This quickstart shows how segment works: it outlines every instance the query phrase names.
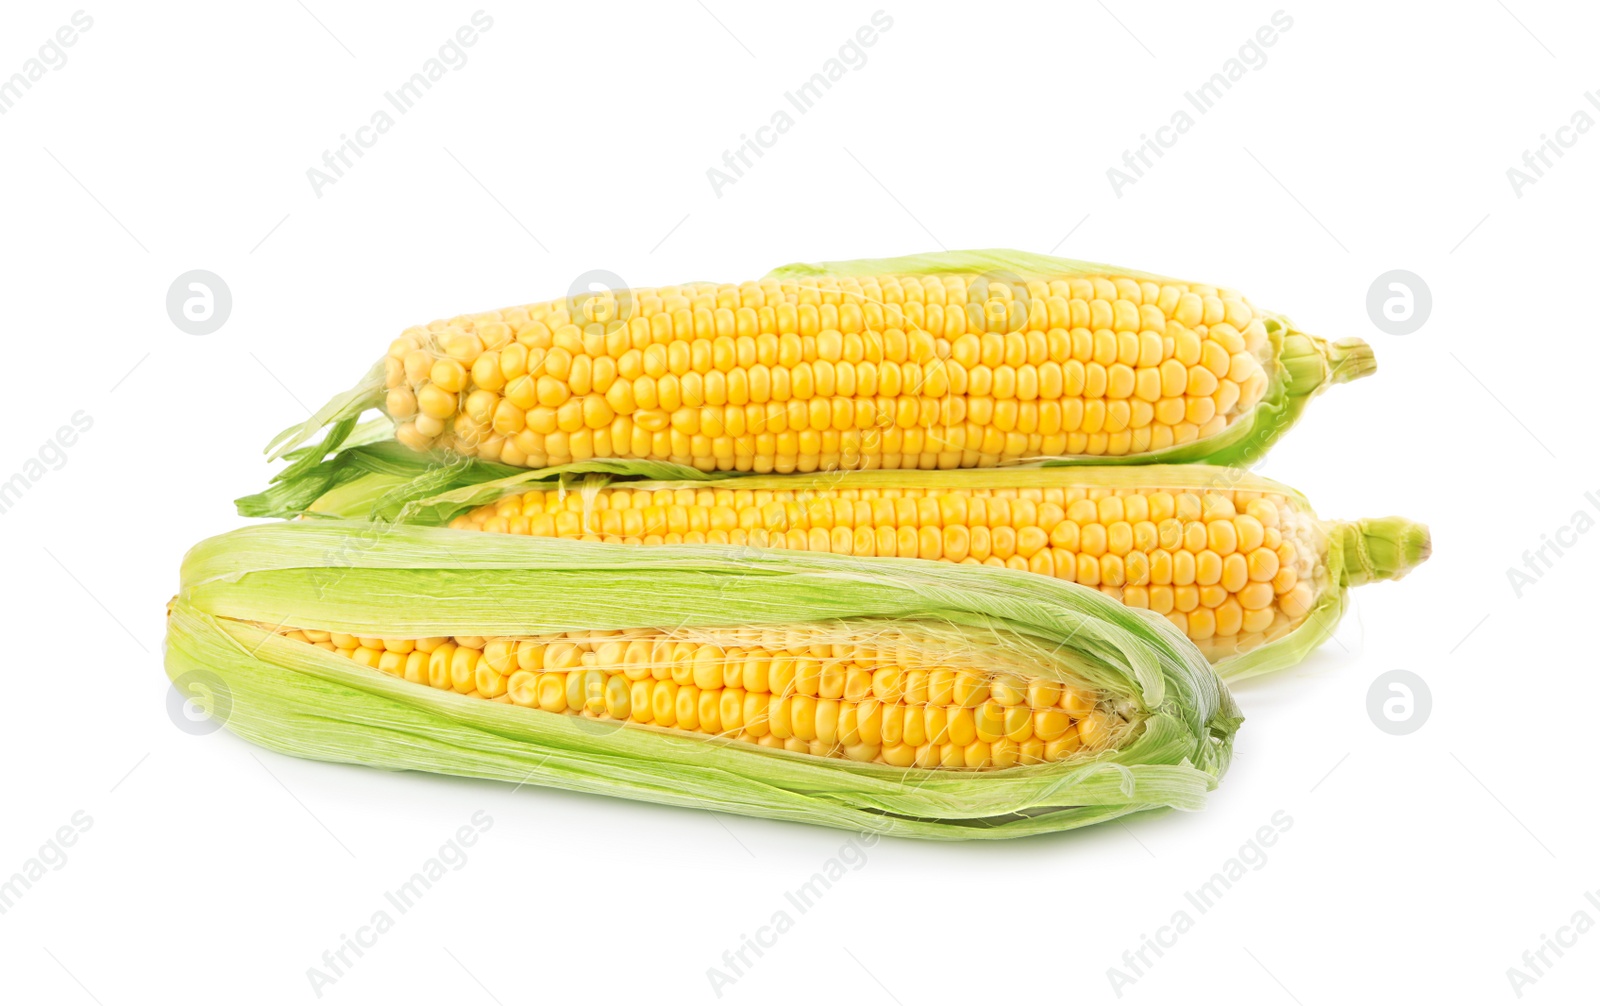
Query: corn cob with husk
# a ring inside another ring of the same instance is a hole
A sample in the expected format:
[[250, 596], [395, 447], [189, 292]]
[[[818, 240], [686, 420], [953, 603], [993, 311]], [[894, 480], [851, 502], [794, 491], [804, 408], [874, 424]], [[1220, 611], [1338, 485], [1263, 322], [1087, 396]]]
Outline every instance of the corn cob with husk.
[[1001, 838], [1066, 829], [1158, 807], [1196, 808], [1227, 766], [1238, 710], [1200, 654], [1171, 624], [1085, 588], [1007, 570], [971, 569], [902, 560], [683, 545], [650, 549], [331, 519], [251, 526], [203, 542], [187, 555], [169, 617], [167, 669], [182, 694], [206, 693], [234, 732], [270, 748], [311, 758], [471, 776], [924, 838]]
[[1199, 646], [1225, 679], [1234, 680], [1291, 666], [1332, 635], [1347, 604], [1347, 587], [1401, 577], [1428, 558], [1431, 548], [1427, 526], [1397, 517], [1342, 522], [1321, 520], [1303, 495], [1283, 485], [1238, 469], [1196, 466], [1034, 468], [944, 472], [840, 472], [808, 476], [752, 476], [714, 480], [620, 480], [630, 469], [622, 464], [614, 473], [561, 478], [532, 471], [448, 488], [438, 485], [424, 465], [418, 475], [370, 473], [312, 503], [312, 509], [367, 516], [375, 500], [389, 500], [381, 516], [466, 530], [643, 546], [701, 544], [783, 549], [865, 557], [895, 557], [1003, 567], [1090, 586], [1128, 605], [1162, 615]]
[[783, 267], [757, 282], [605, 291], [435, 322], [405, 330], [365, 380], [268, 446], [277, 458], [332, 425], [315, 460], [338, 447], [365, 410], [382, 408], [398, 441], [413, 450], [536, 469], [610, 458], [668, 462], [707, 472], [802, 473], [840, 469], [985, 467], [1026, 461], [1247, 463], [1265, 451], [1320, 389], [1373, 371], [1371, 349], [1357, 339], [1331, 344], [1295, 330], [1285, 317], [1257, 309], [1235, 291], [1100, 265], [1014, 252], [982, 251]]

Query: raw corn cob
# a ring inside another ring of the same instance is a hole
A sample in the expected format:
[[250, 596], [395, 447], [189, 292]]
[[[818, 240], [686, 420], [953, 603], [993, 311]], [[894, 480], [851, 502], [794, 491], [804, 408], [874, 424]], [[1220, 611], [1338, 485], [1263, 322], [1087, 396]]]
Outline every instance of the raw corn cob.
[[451, 773], [925, 838], [1000, 838], [1066, 829], [1157, 807], [1196, 808], [1226, 767], [1239, 715], [1204, 658], [1168, 623], [1128, 609], [1097, 592], [1019, 574], [887, 559], [682, 546], [643, 549], [330, 519], [252, 526], [202, 542], [187, 557], [169, 616], [167, 668], [176, 685], [224, 695], [228, 729], [268, 747], [312, 758]]
[[1316, 391], [1373, 371], [1372, 351], [1358, 339], [1332, 344], [1297, 331], [1281, 316], [1259, 310], [1234, 291], [1110, 267], [1013, 252], [989, 251], [788, 266], [757, 282], [608, 291], [435, 322], [404, 331], [367, 379], [270, 444], [275, 457], [306, 443], [325, 424], [333, 427], [312, 462], [338, 447], [363, 412], [376, 406], [393, 422], [393, 437], [413, 450], [539, 469], [608, 458], [669, 462], [707, 472], [801, 473], [840, 469], [985, 467], [1028, 460], [1244, 463], [1260, 455], [1295, 419]]

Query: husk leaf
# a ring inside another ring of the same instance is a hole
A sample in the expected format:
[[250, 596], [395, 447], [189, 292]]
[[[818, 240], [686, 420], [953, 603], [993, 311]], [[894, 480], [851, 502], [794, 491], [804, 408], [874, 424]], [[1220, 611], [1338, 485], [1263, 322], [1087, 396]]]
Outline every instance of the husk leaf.
[[[1230, 696], [1196, 649], [1163, 620], [1124, 607], [1094, 591], [1006, 570], [709, 546], [633, 547], [524, 538], [332, 518], [247, 527], [203, 542], [187, 555], [169, 620], [167, 671], [177, 683], [211, 674], [228, 696], [227, 728], [266, 747], [310, 758], [471, 776], [922, 838], [1001, 838], [1055, 831], [1158, 808], [1196, 809], [1226, 768], [1240, 716]], [[302, 625], [380, 636], [506, 635], [617, 628], [819, 624], [865, 633], [890, 623], [1007, 654], [1040, 656], [1040, 672], [1101, 687], [1126, 704], [1138, 725], [1122, 747], [1086, 759], [986, 772], [911, 770], [803, 755], [495, 703], [414, 684], [274, 633], [275, 626]]]

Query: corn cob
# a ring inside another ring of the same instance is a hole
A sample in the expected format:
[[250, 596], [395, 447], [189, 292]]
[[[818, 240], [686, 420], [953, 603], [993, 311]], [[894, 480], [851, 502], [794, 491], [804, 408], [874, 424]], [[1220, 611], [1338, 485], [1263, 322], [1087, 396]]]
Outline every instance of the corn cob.
[[1279, 484], [1244, 472], [1203, 467], [1160, 466], [1136, 469], [1069, 469], [934, 473], [838, 473], [806, 479], [749, 477], [705, 482], [610, 483], [595, 475], [581, 491], [555, 484], [515, 490], [453, 518], [451, 528], [635, 545], [720, 544], [865, 556], [891, 556], [1004, 567], [1081, 583], [1133, 607], [1161, 614], [1198, 645], [1226, 680], [1287, 666], [1329, 635], [1342, 612], [1345, 587], [1402, 576], [1429, 556], [1427, 527], [1397, 517], [1338, 524], [1319, 520], [1303, 496]]
[[451, 319], [405, 330], [367, 380], [273, 442], [278, 457], [333, 422], [322, 453], [335, 449], [363, 410], [380, 406], [395, 425], [394, 437], [406, 447], [537, 469], [607, 458], [670, 462], [706, 472], [809, 472], [839, 469], [984, 467], [1033, 459], [1240, 462], [1259, 456], [1321, 388], [1372, 372], [1372, 351], [1357, 339], [1333, 345], [1298, 332], [1283, 317], [1258, 310], [1234, 291], [1108, 267], [1011, 252], [962, 253], [784, 267], [758, 282], [609, 291]]
[[182, 694], [199, 684], [226, 697], [227, 728], [265, 746], [306, 757], [474, 776], [926, 838], [998, 838], [1071, 828], [1155, 807], [1196, 808], [1227, 765], [1238, 710], [1197, 651], [1167, 623], [1129, 610], [1097, 592], [1016, 573], [844, 556], [667, 546], [649, 550], [332, 519], [251, 526], [199, 544], [184, 561], [181, 590], [169, 609], [167, 670]]

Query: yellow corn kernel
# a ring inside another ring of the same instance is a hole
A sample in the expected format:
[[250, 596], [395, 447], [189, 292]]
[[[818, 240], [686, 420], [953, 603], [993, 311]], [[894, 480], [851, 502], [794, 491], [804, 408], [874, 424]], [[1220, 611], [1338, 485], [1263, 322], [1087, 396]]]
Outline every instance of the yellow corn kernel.
[[[1280, 373], [1282, 319], [1258, 311], [1236, 294], [1204, 293], [1213, 288], [1104, 274], [992, 284], [960, 271], [923, 276], [823, 277], [824, 288], [789, 282], [751, 283], [688, 295], [679, 287], [642, 288], [587, 300], [577, 311], [564, 299], [458, 318], [448, 323], [411, 329], [391, 343], [385, 363], [385, 403], [400, 441], [416, 451], [441, 447], [529, 468], [563, 464], [593, 456], [672, 461], [707, 470], [805, 472], [839, 468], [977, 467], [1048, 453], [1138, 455], [1221, 432], [1253, 410]], [[1293, 333], [1339, 366], [1327, 368], [1337, 381], [1371, 370], [1366, 347], [1333, 346]], [[466, 405], [473, 420], [507, 439], [533, 428], [540, 446], [465, 434], [441, 425]], [[757, 430], [746, 422], [749, 407], [781, 406], [785, 427], [772, 429], [767, 408]], [[550, 412], [536, 428], [529, 415], [536, 407]], [[843, 535], [829, 535], [831, 551], [843, 551]], [[933, 552], [929, 535], [914, 554]], [[561, 411], [560, 429], [542, 428]]]
[[[1155, 485], [1103, 490], [1033, 489], [954, 486], [926, 492], [913, 487], [871, 491], [869, 498], [831, 478], [796, 489], [740, 489], [738, 480], [700, 488], [604, 487], [591, 494], [526, 491], [457, 516], [451, 526], [467, 530], [654, 544], [703, 541], [1007, 566], [1112, 591], [1127, 604], [1164, 614], [1211, 653], [1230, 654], [1266, 639], [1242, 640], [1263, 617], [1245, 614], [1266, 610], [1292, 624], [1307, 616], [1317, 597], [1316, 580], [1302, 585], [1298, 570], [1320, 568], [1328, 547], [1324, 533], [1281, 495], [1216, 488], [1171, 490]], [[898, 667], [852, 668], [807, 658], [756, 651], [725, 657], [716, 647], [701, 645], [658, 658], [654, 673], [703, 689], [720, 686], [726, 676], [751, 692], [898, 703], [912, 687], [911, 681]], [[1050, 683], [935, 669], [919, 673], [914, 688], [934, 702], [976, 707], [992, 697], [1003, 706], [1049, 707], [1057, 703]], [[571, 646], [557, 646], [541, 663], [557, 670], [569, 666]], [[505, 673], [508, 650], [491, 646], [486, 652], [499, 673]], [[643, 652], [630, 644], [628, 674], [639, 675]], [[1219, 619], [1215, 613], [1231, 604], [1240, 614]], [[1003, 343], [993, 343], [992, 353], [1005, 354]]]

